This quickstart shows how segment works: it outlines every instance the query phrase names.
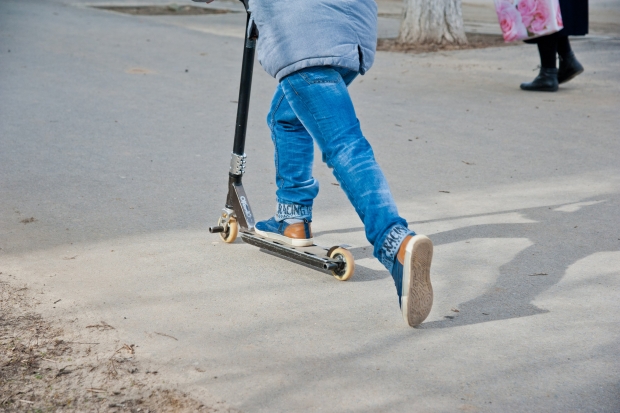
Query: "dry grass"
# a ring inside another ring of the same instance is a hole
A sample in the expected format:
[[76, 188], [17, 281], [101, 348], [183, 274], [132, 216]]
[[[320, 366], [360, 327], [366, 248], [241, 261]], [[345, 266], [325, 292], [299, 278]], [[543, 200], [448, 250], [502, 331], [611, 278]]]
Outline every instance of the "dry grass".
[[[34, 305], [27, 288], [16, 288], [0, 281], [0, 412], [231, 412], [225, 405], [208, 406], [179, 391], [162, 388], [157, 372], [144, 371], [136, 357], [136, 345], [121, 343], [112, 347], [88, 340], [72, 338], [61, 328], [33, 311]], [[107, 334], [115, 328], [104, 322], [89, 327], [90, 335]]]
[[398, 43], [395, 39], [378, 39], [377, 50], [384, 51], [410, 53], [425, 53], [443, 51], [459, 50], [476, 49], [492, 47], [504, 47], [513, 45], [516, 43], [505, 43], [502, 36], [498, 35], [479, 34], [473, 33], [467, 33], [468, 45], [439, 45], [435, 44], [415, 45], [410, 45]]

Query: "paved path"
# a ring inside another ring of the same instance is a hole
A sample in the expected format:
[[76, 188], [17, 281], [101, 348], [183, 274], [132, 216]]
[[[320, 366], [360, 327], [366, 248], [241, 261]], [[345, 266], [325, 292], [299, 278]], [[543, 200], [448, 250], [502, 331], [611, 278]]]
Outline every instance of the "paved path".
[[[401, 320], [391, 277], [372, 257], [358, 218], [325, 165], [315, 165], [322, 187], [316, 203], [315, 230], [321, 244], [350, 243], [359, 267], [354, 279], [343, 284], [322, 273], [283, 261], [242, 243], [224, 245], [207, 232], [223, 204], [233, 130], [242, 43], [231, 28], [243, 26], [243, 13], [203, 17], [199, 26], [211, 26], [211, 32], [164, 17], [136, 17], [84, 7], [85, 2], [3, 0], [0, 11], [0, 280], [31, 287], [42, 301], [39, 310], [49, 317], [73, 321], [74, 329], [105, 320], [125, 342], [138, 344], [138, 356], [156, 366], [165, 380], [195, 394], [206, 392], [246, 412], [342, 411], [619, 412], [620, 262], [620, 144], [618, 139], [620, 98], [620, 40], [611, 34], [573, 42], [587, 72], [553, 94], [523, 93], [517, 85], [534, 77], [538, 58], [532, 45], [411, 56], [379, 52], [374, 69], [351, 87], [360, 120], [392, 187], [400, 209], [415, 230], [429, 235], [436, 245], [433, 271], [436, 302], [428, 320], [418, 329], [407, 328]], [[246, 188], [256, 214], [264, 218], [274, 213], [272, 144], [264, 120], [275, 81], [257, 67], [250, 119]]]

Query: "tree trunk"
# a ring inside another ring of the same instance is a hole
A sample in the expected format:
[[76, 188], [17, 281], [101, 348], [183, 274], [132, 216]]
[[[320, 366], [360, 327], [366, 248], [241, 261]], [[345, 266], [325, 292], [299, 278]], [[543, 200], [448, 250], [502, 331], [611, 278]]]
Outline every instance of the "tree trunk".
[[404, 17], [401, 24], [398, 42], [408, 44], [433, 44], [444, 45], [449, 44], [462, 45], [467, 44], [467, 39], [464, 31], [461, 4], [461, 0], [404, 0]]

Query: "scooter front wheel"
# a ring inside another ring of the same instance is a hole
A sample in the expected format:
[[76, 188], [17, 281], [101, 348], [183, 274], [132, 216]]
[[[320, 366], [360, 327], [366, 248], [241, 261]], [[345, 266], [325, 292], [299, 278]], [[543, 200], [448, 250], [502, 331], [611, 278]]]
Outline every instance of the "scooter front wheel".
[[238, 235], [238, 227], [239, 229], [238, 223], [235, 218], [230, 218], [226, 227], [226, 231], [220, 233], [220, 236], [222, 240], [226, 243], [231, 243], [235, 241]]
[[338, 247], [331, 252], [329, 256], [330, 258], [340, 260], [344, 262], [344, 267], [336, 270], [332, 270], [332, 275], [337, 279], [341, 281], [345, 281], [351, 278], [355, 270], [355, 265], [353, 256], [350, 251], [342, 247]]

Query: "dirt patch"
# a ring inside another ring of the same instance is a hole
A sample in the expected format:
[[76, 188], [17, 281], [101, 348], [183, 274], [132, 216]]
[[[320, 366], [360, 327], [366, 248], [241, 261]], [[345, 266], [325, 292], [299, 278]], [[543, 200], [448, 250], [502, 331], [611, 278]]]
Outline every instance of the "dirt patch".
[[139, 351], [135, 345], [119, 342], [112, 346], [97, 342], [97, 334], [105, 334], [115, 328], [104, 322], [89, 326], [87, 337], [73, 335], [33, 311], [35, 306], [27, 287], [15, 288], [4, 282], [0, 282], [0, 412], [196, 412], [233, 412], [224, 404], [207, 405], [180, 391], [168, 389], [159, 385], [161, 381], [156, 371], [145, 370], [137, 358]]
[[173, 15], [194, 15], [217, 14], [224, 14], [234, 12], [229, 10], [208, 8], [193, 6], [181, 6], [174, 4], [158, 6], [93, 6], [93, 8], [101, 9], [134, 15], [150, 16]]
[[[467, 33], [468, 44], [460, 46], [456, 45], [406, 45], [398, 43], [395, 39], [378, 39], [377, 51], [384, 51], [410, 53], [425, 53], [443, 51], [477, 49], [492, 47], [504, 47], [514, 45], [514, 43], [506, 43], [501, 35], [496, 35], [473, 33]], [[517, 45], [521, 42], [516, 42]]]

